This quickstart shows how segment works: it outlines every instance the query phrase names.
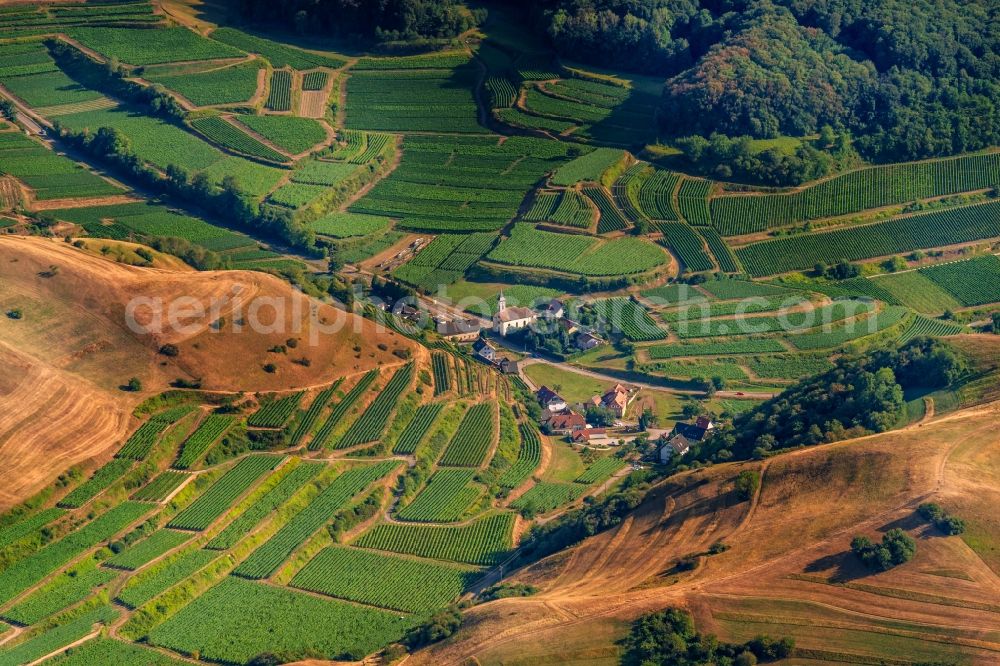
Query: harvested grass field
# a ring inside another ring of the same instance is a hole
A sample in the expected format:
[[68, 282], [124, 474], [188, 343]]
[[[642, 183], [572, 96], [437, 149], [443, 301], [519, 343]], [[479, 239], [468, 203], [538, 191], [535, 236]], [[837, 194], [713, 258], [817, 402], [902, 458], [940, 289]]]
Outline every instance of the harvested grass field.
[[[474, 657], [480, 663], [616, 663], [615, 641], [627, 632], [627, 622], [641, 614], [675, 605], [693, 612], [698, 631], [715, 633], [723, 640], [743, 641], [763, 633], [794, 637], [798, 654], [793, 663], [877, 663], [878, 659], [994, 665], [1000, 657], [1000, 631], [995, 620], [1000, 609], [1000, 562], [995, 548], [1000, 530], [993, 509], [1000, 497], [1000, 439], [995, 431], [1000, 405], [994, 404], [955, 412], [901, 431], [797, 451], [759, 463], [724, 465], [679, 476], [654, 490], [645, 503], [619, 526], [513, 574], [510, 579], [534, 584], [542, 590], [535, 596], [480, 605], [469, 613], [468, 630], [460, 639], [415, 655], [415, 663], [457, 664]], [[876, 536], [892, 527], [903, 527], [917, 540], [917, 555], [911, 562], [879, 575], [862, 570], [848, 550], [853, 534]], [[917, 504], [937, 500], [970, 523], [965, 537], [946, 537], [913, 516]], [[750, 465], [763, 472], [762, 489], [756, 502], [739, 501], [732, 491], [735, 474]], [[680, 573], [673, 567], [680, 558], [700, 554], [695, 571]], [[704, 553], [718, 539], [731, 547], [715, 557]]]

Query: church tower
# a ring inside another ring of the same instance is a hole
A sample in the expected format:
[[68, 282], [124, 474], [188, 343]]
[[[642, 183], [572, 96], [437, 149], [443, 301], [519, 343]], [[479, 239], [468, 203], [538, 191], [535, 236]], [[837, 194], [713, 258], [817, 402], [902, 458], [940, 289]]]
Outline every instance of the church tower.
[[504, 295], [502, 291], [499, 294], [497, 311], [498, 313], [503, 312], [506, 308], [506, 300]]

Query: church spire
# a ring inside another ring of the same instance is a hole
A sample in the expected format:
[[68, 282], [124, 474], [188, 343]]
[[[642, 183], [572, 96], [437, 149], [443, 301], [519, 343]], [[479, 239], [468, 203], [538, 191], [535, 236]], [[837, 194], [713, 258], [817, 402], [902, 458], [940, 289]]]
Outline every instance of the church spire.
[[497, 312], [503, 312], [506, 308], [506, 300], [502, 290], [501, 291], [498, 298], [498, 307]]

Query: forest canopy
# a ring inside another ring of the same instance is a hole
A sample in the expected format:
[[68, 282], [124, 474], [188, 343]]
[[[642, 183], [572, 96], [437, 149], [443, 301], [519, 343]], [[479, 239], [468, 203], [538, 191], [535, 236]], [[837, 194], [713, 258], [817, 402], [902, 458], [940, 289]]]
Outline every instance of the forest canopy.
[[659, 76], [666, 80], [661, 107], [662, 129], [672, 136], [723, 134], [759, 138], [811, 135], [826, 125], [852, 133], [857, 151], [874, 160], [908, 160], [980, 149], [1000, 142], [1000, 9], [985, 0], [546, 0], [523, 1], [562, 57]]

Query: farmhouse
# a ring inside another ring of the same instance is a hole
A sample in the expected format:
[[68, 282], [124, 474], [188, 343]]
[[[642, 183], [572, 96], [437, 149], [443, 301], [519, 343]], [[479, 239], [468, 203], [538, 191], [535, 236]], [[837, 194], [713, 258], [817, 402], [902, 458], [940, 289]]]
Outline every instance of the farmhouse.
[[538, 315], [533, 309], [513, 306], [508, 307], [503, 293], [501, 290], [498, 300], [497, 312], [493, 318], [493, 331], [506, 338], [508, 333], [526, 328], [538, 320]]
[[545, 307], [543, 314], [547, 319], [562, 319], [565, 312], [564, 304], [559, 299], [552, 299]]
[[695, 442], [699, 442], [704, 440], [712, 429], [716, 428], [714, 422], [707, 417], [702, 416], [697, 418], [694, 423], [690, 423], [678, 422], [672, 431], [670, 436], [683, 435], [688, 441]]
[[542, 386], [536, 393], [536, 397], [542, 407], [553, 413], [561, 412], [567, 408], [567, 403], [563, 398], [546, 386]]
[[518, 361], [507, 358], [502, 358], [499, 363], [499, 368], [503, 374], [514, 375], [518, 375], [519, 373], [520, 365]]
[[473, 350], [476, 356], [482, 360], [491, 364], [495, 363], [497, 351], [487, 340], [479, 339], [473, 345]]
[[659, 451], [660, 463], [667, 463], [674, 455], [683, 456], [690, 449], [691, 443], [684, 435], [678, 434], [668, 438], [661, 439], [662, 445]]
[[568, 435], [587, 428], [586, 418], [579, 413], [569, 410], [560, 413], [554, 414], [547, 422], [549, 429], [553, 434], [562, 435]]
[[586, 428], [572, 433], [572, 439], [574, 443], [594, 443], [603, 442], [609, 439], [605, 428]]
[[621, 418], [625, 416], [630, 397], [629, 392], [622, 384], [617, 384], [599, 398], [595, 395], [592, 401], [596, 400], [595, 404], [611, 411], [616, 417]]
[[478, 321], [472, 318], [464, 319], [460, 318], [451, 321], [439, 322], [437, 328], [438, 332], [441, 336], [454, 341], [463, 342], [467, 342], [475, 340], [479, 335], [480, 327]]
[[581, 350], [586, 351], [594, 348], [598, 346], [602, 343], [601, 339], [589, 332], [580, 332], [577, 336], [575, 342], [576, 346]]

